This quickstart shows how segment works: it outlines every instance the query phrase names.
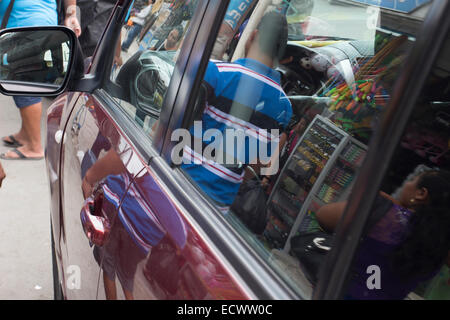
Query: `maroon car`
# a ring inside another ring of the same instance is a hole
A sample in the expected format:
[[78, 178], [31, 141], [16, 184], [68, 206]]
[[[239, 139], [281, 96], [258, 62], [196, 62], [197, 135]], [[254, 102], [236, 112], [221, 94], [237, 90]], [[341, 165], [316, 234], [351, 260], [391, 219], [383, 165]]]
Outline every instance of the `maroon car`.
[[[346, 6], [331, 5], [329, 1], [201, 0], [156, 1], [151, 7], [133, 8], [133, 0], [118, 0], [93, 56], [87, 58], [73, 32], [63, 26], [8, 29], [0, 32], [0, 88], [3, 94], [57, 96], [47, 112], [46, 158], [51, 195], [51, 228], [55, 299], [245, 299], [436, 298], [435, 290], [448, 268], [442, 259], [433, 270], [399, 283], [388, 270], [390, 255], [382, 253], [396, 246], [395, 233], [374, 244], [366, 241], [390, 214], [373, 217], [380, 189], [396, 204], [411, 178], [433, 169], [449, 170], [450, 104], [449, 16], [450, 1], [410, 1], [402, 7], [368, 6], [365, 1], [346, 1]], [[246, 133], [245, 140], [237, 145], [216, 144], [211, 158], [205, 154], [228, 128]], [[344, 202], [345, 214], [332, 229], [323, 219], [324, 207]], [[250, 147], [253, 140], [270, 146], [266, 159]], [[233, 161], [221, 163], [216, 156], [219, 149], [229, 155], [233, 149]], [[287, 22], [269, 28], [264, 24], [271, 19]], [[397, 228], [392, 224], [383, 229], [386, 234]]]

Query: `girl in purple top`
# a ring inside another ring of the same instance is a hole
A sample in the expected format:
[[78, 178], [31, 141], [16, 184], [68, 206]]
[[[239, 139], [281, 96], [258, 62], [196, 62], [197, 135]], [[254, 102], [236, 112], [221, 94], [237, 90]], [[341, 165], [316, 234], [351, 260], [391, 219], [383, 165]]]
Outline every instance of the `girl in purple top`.
[[[438, 171], [432, 170], [421, 174], [405, 184], [398, 200], [394, 199], [385, 193], [380, 192], [380, 197], [386, 201], [390, 201], [391, 205], [384, 216], [369, 230], [358, 249], [351, 267], [351, 274], [344, 298], [351, 299], [403, 299], [423, 281], [430, 280], [447, 260], [450, 248], [450, 173], [445, 171]], [[321, 226], [329, 231], [333, 231], [343, 213], [346, 203], [334, 203], [322, 207], [317, 213], [317, 217]], [[380, 270], [380, 288], [368, 289], [367, 280], [372, 275], [367, 273], [367, 268], [373, 265], [378, 266]]]

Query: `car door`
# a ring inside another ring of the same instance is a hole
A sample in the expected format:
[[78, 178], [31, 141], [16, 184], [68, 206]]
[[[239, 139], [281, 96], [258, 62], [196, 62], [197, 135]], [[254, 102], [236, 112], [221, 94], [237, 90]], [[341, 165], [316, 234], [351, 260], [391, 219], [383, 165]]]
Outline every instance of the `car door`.
[[[55, 244], [55, 253], [61, 263], [60, 267], [65, 265], [67, 255], [63, 253], [62, 248], [64, 248], [65, 237], [63, 225], [63, 221], [64, 217], [60, 208], [60, 185], [61, 181], [60, 176], [60, 158], [64, 129], [68, 118], [80, 93], [67, 93], [58, 97], [47, 110], [47, 126], [46, 149], [47, 173], [49, 178], [51, 202], [51, 220], [52, 232], [54, 239], [58, 239]], [[58, 273], [58, 278], [65, 284], [65, 272], [61, 272], [59, 267], [56, 269]]]
[[[100, 168], [98, 189], [94, 183], [81, 188], [83, 196], [76, 195], [80, 201], [92, 194], [89, 202], [83, 201], [82, 208], [98, 217], [92, 225], [101, 225], [99, 229], [88, 229], [79, 222], [94, 246], [94, 260], [102, 270], [106, 298], [117, 298], [117, 286], [121, 284], [125, 298], [143, 297], [148, 298], [310, 298], [314, 288], [304, 276], [303, 267], [290, 252], [276, 250], [270, 242], [271, 236], [253, 234], [242, 220], [231, 211], [223, 212], [195, 181], [172, 161], [173, 144], [172, 132], [181, 127], [188, 128], [197, 111], [197, 96], [206, 66], [228, 4], [224, 2], [203, 2], [194, 19], [188, 30], [196, 30], [186, 37], [174, 69], [167, 56], [158, 54], [124, 56], [130, 63], [138, 61], [139, 68], [132, 78], [149, 71], [158, 86], [125, 88], [120, 76], [134, 70], [123, 66], [117, 72], [114, 66], [102, 88], [78, 101], [74, 111], [87, 109], [95, 114], [89, 122], [101, 122], [95, 126], [89, 124], [84, 129], [83, 117], [74, 112], [68, 122], [66, 133], [73, 131], [71, 138], [64, 139], [63, 143], [69, 142], [72, 153], [67, 159], [76, 168], [77, 164], [74, 158], [78, 157], [79, 169], [67, 170], [70, 177], [86, 177], [92, 168]], [[354, 254], [381, 178], [378, 174], [385, 171], [407, 120], [439, 49], [432, 46], [433, 34], [440, 45], [448, 30], [448, 23], [444, 23], [449, 1], [434, 3], [418, 37], [407, 38], [380, 28], [387, 38], [383, 43], [408, 41], [407, 51], [400, 50], [401, 59], [387, 59], [394, 64], [385, 66], [388, 72], [380, 83], [384, 88], [384, 98], [393, 100], [391, 104], [380, 103], [380, 107], [387, 107], [387, 115], [381, 123], [382, 130], [374, 130], [375, 137], [370, 146], [368, 157], [356, 182], [356, 189], [351, 195], [348, 215], [338, 232], [331, 253], [322, 270], [316, 290], [316, 298], [335, 298], [341, 296], [345, 274], [350, 275], [349, 263]], [[428, 148], [425, 155], [431, 150], [429, 161], [435, 163], [446, 157], [445, 146], [437, 139], [432, 147], [438, 147], [440, 154]], [[320, 139], [327, 139], [326, 132], [316, 130], [343, 124], [328, 121], [311, 131]], [[448, 75], [447, 62], [438, 61], [431, 84], [436, 84], [436, 75]], [[433, 123], [448, 127], [447, 116], [440, 111]], [[428, 101], [436, 109], [443, 106], [440, 95]], [[348, 166], [361, 157], [348, 157], [344, 152], [341, 157]], [[363, 106], [353, 109], [351, 102], [346, 109], [357, 116]], [[261, 16], [268, 7], [258, 6], [254, 10]], [[393, 76], [400, 66], [404, 67], [397, 82]], [[320, 151], [321, 143], [312, 146], [308, 153]], [[164, 70], [154, 70], [155, 61], [159, 61]], [[419, 67], [417, 61], [425, 61], [429, 53], [431, 60]], [[98, 272], [97, 288], [101, 287], [101, 273]], [[324, 117], [314, 115], [314, 122], [322, 121]], [[171, 73], [170, 84], [162, 79]], [[331, 90], [337, 81], [327, 81]], [[377, 71], [373, 75], [369, 68], [368, 75], [377, 79]], [[324, 201], [328, 201], [319, 194], [311, 194]], [[439, 86], [447, 83], [438, 77]], [[93, 146], [86, 150], [85, 140]], [[94, 238], [92, 231], [102, 230]], [[132, 100], [127, 90], [134, 90]], [[324, 115], [334, 110], [322, 109]], [[341, 137], [346, 137], [346, 132], [338, 131]], [[84, 156], [90, 151], [94, 154], [88, 158]], [[92, 259], [82, 266], [87, 269]], [[297, 99], [295, 91], [290, 98]]]
[[[81, 94], [64, 107], [55, 105], [49, 114], [49, 124], [54, 113], [56, 118], [61, 109], [65, 116], [58, 121], [65, 124], [55, 134], [58, 144], [62, 145], [60, 153], [60, 160], [54, 161], [56, 169], [60, 165], [59, 175], [61, 199], [58, 218], [53, 215], [54, 229], [60, 230], [61, 251], [60, 256], [62, 262], [60, 278], [62, 280], [64, 296], [69, 299], [93, 299], [105, 297], [100, 266], [104, 263], [105, 259], [101, 252], [119, 209], [120, 199], [115, 202], [102, 201], [111, 187], [107, 184], [109, 176], [116, 175], [123, 178], [119, 184], [114, 184], [114, 191], [123, 193], [127, 190], [128, 182], [140, 170], [142, 159], [136, 158], [136, 154], [108, 111], [109, 100], [105, 101], [100, 94]], [[118, 38], [114, 31], [114, 23], [111, 23], [105, 37], [112, 36]], [[99, 50], [97, 56], [107, 55], [112, 51], [104, 48]], [[119, 6], [113, 11], [112, 16], [124, 14]], [[94, 60], [90, 69], [98, 67]], [[54, 134], [49, 133], [50, 141]], [[63, 97], [58, 100], [65, 101]]]
[[[197, 236], [193, 238], [172, 199], [158, 188], [156, 182], [158, 178], [141, 169], [151, 158], [158, 156], [157, 146], [165, 133], [165, 121], [170, 120], [171, 108], [170, 102], [178, 89], [193, 40], [201, 24], [203, 13], [207, 7], [205, 2], [197, 6], [197, 1], [186, 2], [169, 9], [164, 5], [157, 13], [152, 26], [138, 43], [134, 42], [116, 58], [103, 75], [104, 85], [92, 94], [82, 94], [67, 123], [63, 153], [63, 203], [66, 239], [67, 265], [80, 267], [83, 286], [67, 293], [68, 298], [104, 298], [108, 299], [161, 298], [176, 296], [187, 298], [206, 298], [216, 296], [206, 291], [198, 274], [202, 268], [205, 248]], [[111, 55], [111, 50], [103, 45], [109, 41], [121, 45], [127, 40], [126, 20], [120, 36], [112, 33], [100, 45], [100, 49], [94, 58], [93, 69], [99, 68], [96, 61], [104, 61], [101, 55]], [[225, 297], [232, 298], [242, 298], [241, 293], [225, 274], [224, 270], [209, 262], [207, 268], [213, 270], [217, 269], [218, 277], [232, 292]], [[180, 278], [185, 284], [185, 290], [177, 293], [178, 282], [167, 283], [168, 278], [177, 279], [163, 266], [158, 265], [161, 261], [174, 267], [181, 266]], [[149, 45], [159, 39], [169, 36], [175, 38], [174, 46], [184, 45], [175, 51], [163, 42], [164, 50], [150, 50]], [[187, 257], [176, 253], [185, 246], [194, 247]], [[104, 231], [99, 238], [95, 236], [95, 224], [99, 225]], [[171, 264], [173, 258], [179, 262]], [[123, 11], [131, 9], [124, 6]], [[175, 29], [177, 34], [170, 33]]]
[[[190, 90], [196, 90], [195, 85], [208, 60], [205, 50], [212, 48], [223, 18], [227, 10], [228, 3], [221, 1], [199, 2], [178, 56], [177, 66], [184, 63], [184, 75], [180, 77], [180, 70], [175, 67], [168, 91], [165, 96], [158, 127], [154, 134], [152, 122], [157, 104], [151, 99], [159, 91], [153, 86], [131, 88], [137, 92], [147, 92], [148, 99], [136, 95], [136, 100], [118, 95], [115, 88], [129, 82], [127, 78], [148, 70], [150, 78], [154, 76], [152, 68], [142, 69], [142, 65], [152, 66], [156, 58], [162, 64], [162, 56], [151, 52], [129, 52], [133, 47], [138, 48], [142, 43], [133, 44], [121, 57], [126, 61], [101, 91], [119, 103], [132, 121], [138, 125], [130, 136], [135, 141], [141, 155], [149, 160], [144, 170], [135, 176], [125, 194], [114, 196], [122, 199], [115, 228], [109, 237], [115, 242], [110, 251], [115, 252], [116, 258], [112, 260], [112, 269], [117, 270], [119, 275], [114, 283], [104, 278], [107, 297], [118, 298], [118, 287], [123, 287], [123, 297], [130, 299], [232, 299], [269, 298], [274, 294], [284, 298], [290, 296], [289, 289], [284, 292], [278, 279], [271, 276], [271, 272], [261, 265], [253, 252], [248, 250], [247, 245], [241, 242], [236, 232], [218, 216], [209, 214], [215, 208], [201, 197], [178, 168], [171, 168], [169, 163], [158, 153], [166, 138], [170, 139], [171, 131], [165, 133], [165, 128], [176, 123], [180, 126], [181, 118], [179, 113], [165, 113], [167, 107], [176, 108], [178, 103], [189, 103], [187, 97], [192, 97]], [[137, 60], [141, 66], [137, 71], [130, 64]], [[270, 294], [261, 285], [271, 287]], [[160, 75], [165, 69], [165, 64], [159, 69]]]
[[66, 282], [66, 297], [70, 299], [97, 299], [100, 271], [101, 257], [97, 255], [97, 248], [104, 244], [93, 236], [87, 238], [88, 226], [87, 217], [93, 218], [99, 216], [104, 218], [102, 227], [107, 230], [114, 222], [119, 202], [111, 204], [105, 201], [93, 209], [89, 207], [88, 200], [97, 201], [100, 196], [98, 192], [103, 194], [108, 175], [120, 175], [124, 177], [123, 184], [113, 185], [123, 193], [127, 188], [127, 181], [132, 178], [140, 169], [141, 162], [136, 156], [130, 145], [122, 136], [104, 110], [103, 105], [95, 95], [82, 94], [78, 100], [69, 119], [63, 143], [61, 179], [62, 183], [62, 206], [63, 218], [61, 222], [64, 229], [65, 253], [65, 271], [70, 273], [77, 272], [79, 278], [71, 277], [75, 282]]
[[[160, 178], [161, 172], [157, 172], [152, 168], [148, 166], [132, 181], [129, 189], [123, 200], [122, 209], [119, 213], [119, 219], [121, 223], [117, 223], [118, 227], [114, 232], [114, 237], [119, 238], [122, 245], [119, 255], [124, 258], [117, 260], [116, 268], [122, 270], [123, 274], [120, 283], [128, 286], [127, 296], [136, 299], [205, 300], [216, 299], [237, 300], [248, 299], [248, 294], [235, 279], [224, 263], [219, 252], [214, 250], [194, 221], [188, 219], [188, 211], [178, 200], [177, 195], [170, 192]], [[124, 254], [126, 250], [126, 260]]]
[[[123, 270], [125, 280], [119, 280], [120, 284], [127, 283], [129, 291], [125, 295], [131, 298], [142, 299], [243, 299], [270, 297], [256, 285], [256, 274], [268, 282], [267, 286], [276, 283], [264, 273], [258, 273], [261, 267], [253, 258], [247, 261], [248, 251], [235, 238], [236, 234], [224, 240], [221, 235], [228, 235], [230, 230], [225, 223], [207, 214], [212, 208], [199, 196], [177, 168], [173, 168], [157, 153], [153, 153], [151, 149], [141, 151], [148, 154], [149, 162], [143, 171], [136, 176], [122, 202], [122, 210], [119, 214], [120, 228], [114, 232], [131, 254], [127, 259], [117, 259], [116, 268]], [[207, 61], [207, 57], [203, 55], [206, 47], [211, 49], [228, 5], [225, 1], [199, 2], [195, 18], [206, 3], [207, 7], [202, 20], [191, 20], [190, 32], [198, 28], [197, 35], [187, 34], [178, 59], [188, 59], [184, 76], [177, 85], [177, 95], [166, 95], [165, 102], [171, 101], [175, 108], [179, 101], [186, 102], [200, 71]], [[172, 114], [168, 119], [162, 111], [160, 121], [167, 125], [181, 120], [179, 114]], [[157, 136], [152, 145], [159, 147], [172, 132], [161, 133], [157, 132]], [[190, 54], [183, 55], [187, 42], [192, 41]], [[258, 269], [254, 275], [249, 271], [248, 267]], [[251, 264], [245, 266], [240, 262], [244, 260]], [[172, 77], [171, 86], [175, 83]], [[174, 72], [173, 77], [178, 75]]]

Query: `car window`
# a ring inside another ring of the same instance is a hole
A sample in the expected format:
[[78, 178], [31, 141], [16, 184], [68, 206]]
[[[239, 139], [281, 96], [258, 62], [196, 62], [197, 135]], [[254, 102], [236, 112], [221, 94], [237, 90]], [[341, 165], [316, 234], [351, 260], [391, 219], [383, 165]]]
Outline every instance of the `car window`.
[[[318, 1], [230, 1], [230, 3], [210, 57], [197, 100], [185, 116], [191, 119], [187, 128], [173, 131], [172, 139], [175, 143], [171, 159], [199, 191], [216, 206], [226, 221], [232, 225], [252, 247], [301, 297], [311, 297], [325, 255], [331, 248], [333, 230], [327, 222], [318, 220], [318, 211], [328, 204], [340, 205], [348, 196], [365, 156], [370, 139], [380, 117], [387, 108], [394, 82], [408, 52], [413, 45], [428, 5], [418, 7], [404, 13], [361, 3]], [[359, 29], [355, 32], [356, 21]]]
[[410, 299], [433, 299], [446, 300], [450, 299], [449, 275], [450, 257], [448, 209], [450, 205], [450, 155], [449, 151], [450, 125], [450, 38], [447, 34], [447, 39], [440, 52], [410, 117], [382, 182], [380, 196], [371, 208], [371, 217], [381, 210], [381, 214], [370, 228], [366, 228], [365, 239], [360, 245], [351, 266], [351, 274], [343, 297], [354, 299], [402, 299], [406, 297]]
[[116, 50], [110, 77], [111, 82], [105, 88], [121, 107], [124, 112], [130, 117], [151, 137], [157, 125], [164, 98], [168, 88], [181, 46], [198, 1], [184, 0], [167, 1], [159, 0], [148, 0], [145, 6], [131, 7], [129, 16], [122, 28], [120, 36], [120, 42]]

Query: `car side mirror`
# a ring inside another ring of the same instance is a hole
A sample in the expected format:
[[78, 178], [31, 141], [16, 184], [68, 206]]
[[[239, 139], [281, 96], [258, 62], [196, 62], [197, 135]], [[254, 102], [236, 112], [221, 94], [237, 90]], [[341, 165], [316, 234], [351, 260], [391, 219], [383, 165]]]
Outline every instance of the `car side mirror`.
[[48, 26], [44, 27], [35, 27], [4, 29], [0, 33], [0, 90], [2, 94], [11, 95], [46, 96], [57, 95], [64, 91], [68, 82], [74, 59], [76, 37], [72, 30], [65, 27], [57, 26]]

